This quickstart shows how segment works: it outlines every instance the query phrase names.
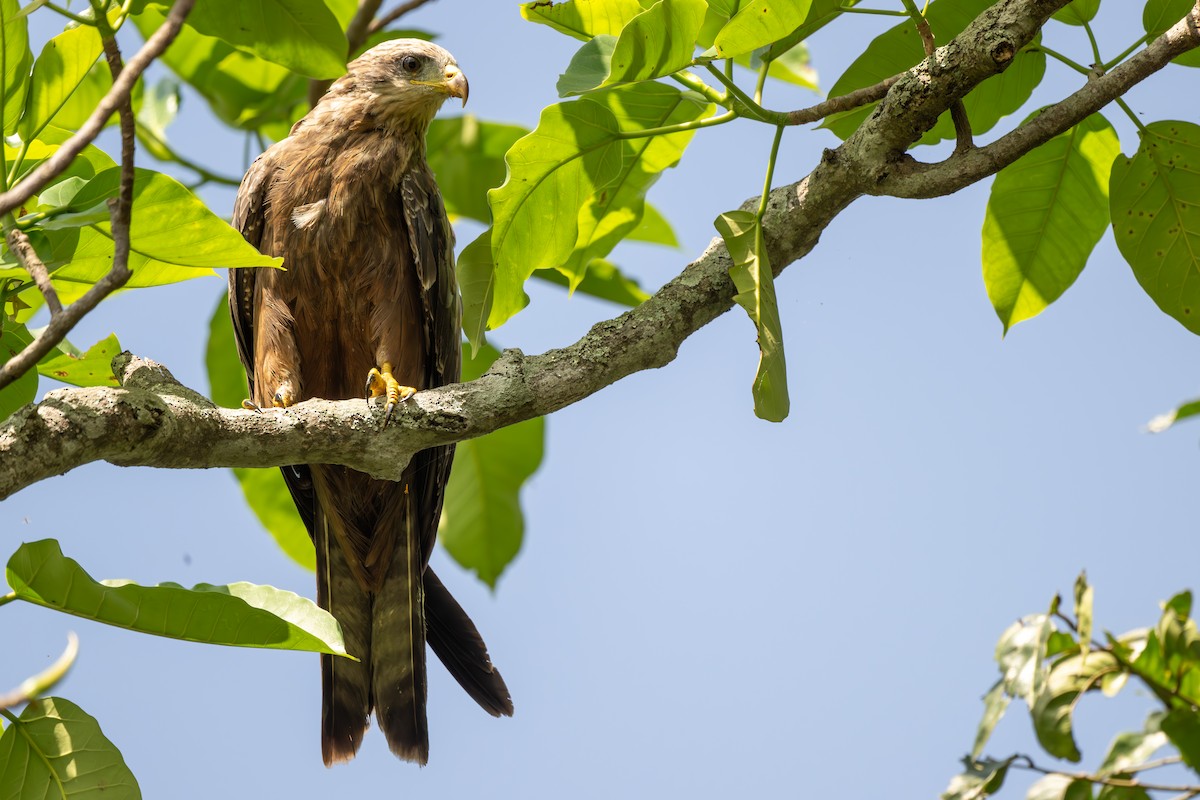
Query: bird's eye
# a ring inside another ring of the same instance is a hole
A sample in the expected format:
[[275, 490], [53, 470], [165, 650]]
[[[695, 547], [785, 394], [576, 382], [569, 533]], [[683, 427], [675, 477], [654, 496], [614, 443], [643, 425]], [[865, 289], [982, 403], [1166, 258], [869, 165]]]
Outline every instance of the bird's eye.
[[413, 73], [418, 71], [420, 67], [420, 61], [416, 56], [409, 55], [402, 58], [401, 65], [406, 72]]

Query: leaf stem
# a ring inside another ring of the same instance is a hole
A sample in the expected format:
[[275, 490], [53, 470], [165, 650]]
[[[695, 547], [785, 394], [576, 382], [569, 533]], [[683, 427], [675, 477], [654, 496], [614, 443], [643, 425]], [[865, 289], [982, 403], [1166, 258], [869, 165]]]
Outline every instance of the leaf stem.
[[[735, 101], [731, 104], [728, 97], [725, 98], [726, 102], [722, 103], [725, 107], [737, 110], [741, 116], [746, 116], [759, 121], [770, 121], [770, 113], [765, 110], [730, 79], [725, 76], [719, 69], [710, 64], [705, 64], [706, 69], [724, 85]], [[744, 106], [744, 114], [742, 109], [735, 108], [739, 105]]]
[[905, 17], [909, 16], [908, 12], [884, 9], [875, 9], [863, 8], [852, 6], [843, 6], [838, 9], [844, 13], [853, 13], [871, 15], [894, 16]]
[[616, 138], [624, 140], [638, 139], [661, 135], [666, 135], [715, 126], [734, 120], [739, 116], [736, 111], [731, 110], [723, 114], [713, 116], [698, 120], [671, 125], [649, 128], [633, 131], [621, 131]]
[[759, 230], [766, 211], [779, 149], [785, 125], [777, 125], [769, 157], [763, 190], [756, 214]]
[[18, 594], [14, 591], [0, 597], [0, 606], [5, 605], [18, 599]]
[[1090, 25], [1087, 21], [1084, 21], [1083, 26], [1090, 42], [1093, 53], [1094, 63], [1097, 67], [1103, 65], [1103, 59], [1099, 49], [1098, 43]]
[[1042, 52], [1046, 55], [1064, 64], [1077, 72], [1086, 76], [1090, 76], [1093, 71], [1059, 52], [1042, 44], [1028, 46], [1027, 52]]
[[1138, 129], [1140, 135], [1147, 134], [1147, 129], [1123, 98], [1118, 97], [1114, 99], [1117, 104], [1126, 114]]
[[97, 23], [94, 19], [88, 18], [74, 13], [52, 2], [46, 2], [44, 6], [73, 21], [81, 25], [92, 27], [96, 27]]
[[728, 98], [710, 86], [697, 76], [685, 71], [673, 72], [670, 77], [682, 85], [700, 94], [710, 101], [723, 107], [728, 107]]
[[1141, 47], [1150, 39], [1150, 34], [1147, 34], [1137, 40], [1124, 50], [1120, 54], [1110, 61], [1102, 65], [1103, 70], [1106, 72], [1116, 65], [1122, 62], [1131, 54], [1140, 47]]

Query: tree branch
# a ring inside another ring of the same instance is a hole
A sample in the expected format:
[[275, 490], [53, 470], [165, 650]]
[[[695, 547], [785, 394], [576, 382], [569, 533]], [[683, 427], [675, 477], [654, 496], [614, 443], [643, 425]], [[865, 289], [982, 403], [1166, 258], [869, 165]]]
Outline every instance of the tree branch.
[[[308, 401], [284, 410], [223, 410], [181, 385], [156, 364], [124, 354], [113, 364], [122, 388], [65, 389], [49, 392], [41, 403], [21, 409], [0, 426], [0, 499], [43, 479], [93, 461], [164, 467], [266, 467], [297, 463], [341, 464], [383, 478], [398, 479], [411, 454], [427, 447], [471, 438], [571, 405], [630, 374], [671, 363], [684, 339], [731, 307], [735, 288], [727, 273], [732, 263], [720, 239], [714, 239], [704, 253], [642, 305], [595, 327], [573, 345], [529, 358], [510, 350], [479, 380], [420, 392], [399, 408], [389, 426], [381, 427], [383, 410], [362, 400]], [[838, 149], [826, 150], [814, 171], [801, 181], [770, 192], [762, 225], [769, 258], [778, 271], [812, 251], [825, 227], [858, 196], [911, 186], [914, 163], [905, 153], [959, 97], [1007, 66], [1065, 0], [1003, 0], [983, 13], [958, 37], [897, 80], [873, 114]], [[1172, 28], [1124, 67], [1088, 84], [1088, 104], [1104, 105], [1176, 56], [1199, 43], [1193, 22]], [[957, 171], [934, 165], [918, 165], [924, 170], [943, 170], [936, 176], [919, 173], [923, 191], [940, 195], [965, 185]], [[1028, 137], [1026, 151], [1049, 138]], [[743, 206], [757, 209], [758, 197]]]
[[106, 122], [122, 103], [127, 101], [137, 80], [144, 71], [175, 39], [196, 0], [176, 0], [163, 24], [130, 60], [121, 74], [78, 132], [71, 137], [52, 155], [27, 174], [16, 186], [0, 194], [0, 215], [9, 213], [24, 203], [64, 170], [100, 132]]

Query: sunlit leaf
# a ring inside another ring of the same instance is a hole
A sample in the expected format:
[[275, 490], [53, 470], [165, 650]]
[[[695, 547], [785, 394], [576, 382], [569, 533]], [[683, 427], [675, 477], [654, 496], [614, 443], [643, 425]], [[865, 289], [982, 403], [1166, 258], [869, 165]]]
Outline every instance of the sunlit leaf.
[[37, 370], [42, 375], [62, 382], [81, 387], [98, 386], [115, 386], [119, 384], [111, 365], [112, 359], [121, 352], [121, 346], [115, 334], [109, 336], [93, 345], [84, 353], [78, 356], [67, 353], [62, 354], [39, 363]]
[[1190, 708], [1175, 708], [1164, 715], [1161, 721], [1161, 729], [1179, 751], [1184, 762], [1195, 771], [1200, 771], [1200, 715]]
[[979, 800], [997, 792], [1001, 789], [1009, 768], [1012, 763], [1012, 759], [1001, 761], [990, 759], [977, 759], [968, 758], [963, 760], [966, 768], [964, 772], [952, 778], [947, 790], [941, 794], [942, 800]]
[[1087, 581], [1085, 572], [1081, 572], [1077, 579], [1074, 589], [1074, 610], [1079, 643], [1084, 652], [1089, 650], [1093, 627], [1094, 589]]
[[714, 39], [714, 46], [721, 58], [731, 58], [773, 43], [791, 33], [804, 22], [813, 0], [751, 0], [741, 5], [739, 10], [720, 31]]
[[1081, 758], [1073, 733], [1073, 713], [1079, 696], [1086, 691], [1099, 688], [1099, 680], [1105, 674], [1118, 671], [1118, 665], [1112, 654], [1106, 651], [1095, 651], [1066, 657], [1056, 662], [1051, 668], [1048, 676], [1031, 709], [1035, 731], [1039, 742], [1046, 751], [1054, 756], [1076, 762]]
[[[0, 420], [5, 419], [18, 409], [34, 400], [37, 392], [38, 378], [36, 370], [30, 369], [0, 391]], [[0, 335], [0, 366], [19, 353], [32, 342], [32, 337], [23, 324], [5, 320]]]
[[1159, 713], [1150, 715], [1144, 731], [1121, 733], [1115, 737], [1097, 773], [1104, 776], [1130, 772], [1137, 769], [1147, 762], [1154, 753], [1168, 743], [1168, 736], [1160, 730], [1163, 715]]
[[[482, 437], [458, 443], [452, 473], [446, 489], [444, 511], [439, 536], [446, 549], [459, 564], [475, 572], [479, 578], [492, 587], [520, 549], [524, 526], [519, 497], [521, 488], [541, 463], [544, 445], [544, 418], [538, 417], [499, 430]], [[500, 354], [494, 348], [484, 346], [474, 359], [464, 350], [462, 381], [478, 378]]]
[[429, 165], [435, 174], [448, 211], [453, 216], [464, 216], [486, 223], [490, 222], [491, 214], [487, 201], [487, 191], [504, 183], [506, 172], [504, 155], [514, 143], [529, 131], [521, 126], [484, 121], [470, 114], [455, 118], [435, 119], [430, 126], [427, 139]]
[[167, 146], [168, 140], [166, 129], [176, 117], [180, 106], [180, 86], [174, 79], [164, 78], [155, 83], [144, 93], [143, 102], [137, 114], [137, 132], [143, 145], [156, 158], [163, 161], [173, 160], [173, 154]]
[[598, 35], [618, 35], [630, 20], [654, 4], [655, 0], [567, 0], [563, 2], [539, 2], [525, 2], [520, 7], [520, 13], [527, 20], [547, 25], [560, 32], [576, 38], [586, 40]]
[[0, 126], [5, 136], [13, 134], [17, 129], [19, 119], [25, 106], [27, 94], [29, 90], [31, 67], [34, 59], [29, 44], [27, 18], [19, 13], [19, 0], [0, 0], [0, 26], [3, 38], [0, 44], [0, 76], [3, 80], [2, 104], [0, 104]]
[[[312, 78], [333, 79], [341, 76], [345, 71], [348, 44], [341, 25], [324, 3], [311, 0], [259, 0], [255, 3], [238, 0], [198, 0], [187, 18], [187, 25], [203, 34], [219, 38], [236, 47], [243, 48], [265, 59]], [[158, 6], [169, 7], [170, 3], [156, 2]]]
[[1006, 332], [1017, 323], [1037, 315], [1074, 283], [1107, 227], [1108, 175], [1114, 158], [1120, 153], [1116, 130], [1102, 117], [1095, 113], [1071, 129], [1025, 155], [998, 173], [993, 183], [983, 226], [983, 275], [988, 294]]
[[644, 203], [641, 221], [627, 236], [626, 240], [658, 244], [678, 248], [680, 244], [669, 222], [658, 209], [648, 203]]
[[96, 720], [70, 701], [54, 696], [31, 701], [14, 722], [0, 734], [0, 798], [69, 798], [102, 797], [113, 800], [140, 800], [141, 794], [137, 782], [116, 746], [105, 736]]
[[1176, 423], [1200, 414], [1200, 398], [1182, 404], [1176, 409], [1157, 416], [1147, 423], [1147, 430], [1152, 433], [1159, 433], [1167, 430]]
[[1009, 626], [998, 641], [994, 656], [1002, 674], [1006, 690], [1011, 696], [1024, 698], [1031, 707], [1045, 682], [1046, 669], [1043, 665], [1048, 641], [1054, 628], [1047, 614], [1029, 615]]
[[102, 43], [97, 29], [88, 25], [68, 29], [48, 41], [33, 66], [32, 80], [28, 104], [17, 128], [22, 139], [27, 141], [36, 138], [44, 126], [57, 116], [96, 63], [102, 51]]
[[1059, 773], [1054, 773], [1038, 779], [1029, 789], [1026, 795], [1026, 800], [1091, 800], [1092, 796], [1091, 783], [1085, 780], [1073, 778]]
[[1011, 699], [1005, 688], [1005, 683], [1003, 678], [995, 683], [992, 688], [983, 698], [985, 708], [983, 716], [977, 730], [975, 739], [970, 756], [973, 760], [980, 757], [986, 744], [999, 721], [1006, 711]]
[[54, 539], [23, 544], [7, 563], [6, 578], [18, 599], [121, 628], [184, 640], [233, 646], [294, 650], [345, 655], [340, 629], [334, 618], [306, 598], [273, 587], [241, 583], [217, 586], [202, 583], [188, 590], [174, 583], [148, 587], [125, 581], [97, 582], [72, 559], [65, 557]]
[[761, 225], [753, 212], [739, 210], [721, 214], [714, 223], [724, 240], [733, 262], [729, 272], [737, 290], [734, 300], [745, 309], [756, 327], [760, 358], [752, 389], [756, 416], [770, 421], [779, 422], [786, 418], [790, 408], [782, 334], [771, 268], [763, 241]]
[[[574, 287], [574, 291], [600, 299], [630, 307], [639, 305], [651, 296], [643, 290], [638, 282], [624, 275], [613, 263], [603, 259], [596, 259], [589, 263], [585, 276], [582, 281]], [[570, 290], [570, 281], [558, 270], [539, 270], [532, 276]]]

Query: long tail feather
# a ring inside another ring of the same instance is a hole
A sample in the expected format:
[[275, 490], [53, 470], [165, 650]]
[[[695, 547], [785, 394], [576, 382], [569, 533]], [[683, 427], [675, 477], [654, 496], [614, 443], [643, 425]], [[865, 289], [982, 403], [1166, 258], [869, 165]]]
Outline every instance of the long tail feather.
[[447, 669], [465, 691], [486, 711], [494, 716], [513, 716], [513, 705], [509, 691], [499, 672], [492, 664], [484, 642], [472, 621], [431, 569], [427, 568], [424, 574], [425, 606], [428, 643]]
[[326, 766], [351, 760], [359, 748], [368, 725], [371, 706], [370, 693], [370, 639], [371, 599], [358, 583], [330, 527], [328, 517], [318, 509], [314, 523], [318, 584], [318, 604], [333, 615], [340, 623], [347, 652], [359, 658], [359, 662], [328, 655], [321, 655], [322, 677], [322, 756]]
[[423, 764], [427, 763], [429, 750], [426, 705], [425, 632], [422, 574], [424, 564], [419, 538], [415, 532], [412, 497], [405, 493], [400, 522], [402, 529], [393, 549], [390, 568], [375, 598], [372, 622], [371, 677], [376, 717], [393, 753], [401, 758]]

